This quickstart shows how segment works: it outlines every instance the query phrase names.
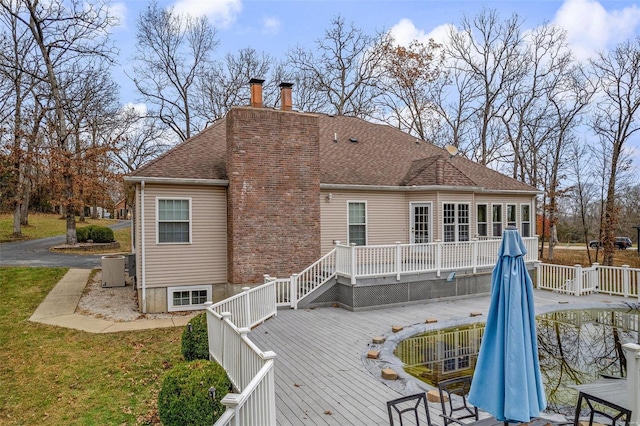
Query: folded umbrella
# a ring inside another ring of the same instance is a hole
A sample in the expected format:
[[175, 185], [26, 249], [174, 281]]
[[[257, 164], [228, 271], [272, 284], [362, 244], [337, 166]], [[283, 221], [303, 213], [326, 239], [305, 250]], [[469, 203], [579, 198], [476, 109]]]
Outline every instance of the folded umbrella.
[[492, 274], [491, 301], [485, 329], [468, 399], [470, 403], [505, 422], [528, 422], [546, 408], [546, 398], [541, 378], [539, 364], [533, 294], [533, 286], [525, 265], [524, 256], [527, 252], [525, 245], [516, 228], [504, 230], [497, 263]]

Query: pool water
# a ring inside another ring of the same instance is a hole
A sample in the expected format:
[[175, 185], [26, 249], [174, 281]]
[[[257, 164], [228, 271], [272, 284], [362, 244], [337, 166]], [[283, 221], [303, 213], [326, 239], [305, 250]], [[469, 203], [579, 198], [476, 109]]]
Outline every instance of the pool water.
[[[536, 316], [540, 367], [548, 401], [548, 410], [571, 416], [577, 399], [577, 392], [569, 386], [594, 382], [602, 376], [626, 376], [626, 363], [622, 349], [623, 344], [638, 341], [639, 310], [612, 310], [590, 309], [557, 311]], [[394, 353], [404, 364], [406, 372], [433, 386], [445, 379], [472, 374], [476, 363], [485, 324], [476, 324], [433, 331], [408, 338], [398, 344]]]

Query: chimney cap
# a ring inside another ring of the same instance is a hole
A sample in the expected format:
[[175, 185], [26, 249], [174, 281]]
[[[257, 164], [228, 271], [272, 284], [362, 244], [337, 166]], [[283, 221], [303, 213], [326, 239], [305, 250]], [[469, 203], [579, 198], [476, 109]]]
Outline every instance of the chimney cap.
[[279, 85], [280, 88], [291, 88], [293, 87], [293, 83], [281, 82]]
[[265, 80], [263, 79], [253, 78], [248, 82], [251, 84], [260, 84], [264, 83]]

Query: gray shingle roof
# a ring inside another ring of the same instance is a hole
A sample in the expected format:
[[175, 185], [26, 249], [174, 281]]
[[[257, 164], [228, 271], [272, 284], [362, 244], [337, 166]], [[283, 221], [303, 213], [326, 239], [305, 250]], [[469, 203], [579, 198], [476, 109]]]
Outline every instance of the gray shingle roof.
[[[425, 186], [436, 185], [436, 164], [438, 157], [443, 159], [443, 186], [480, 187], [490, 190], [537, 191], [533, 187], [459, 156], [451, 158], [445, 150], [416, 138], [388, 125], [371, 123], [354, 117], [319, 115], [320, 155], [321, 184], [387, 186]], [[129, 176], [140, 177], [191, 179], [226, 179], [226, 126], [224, 118], [188, 140], [181, 143], [160, 157], [135, 171]]]

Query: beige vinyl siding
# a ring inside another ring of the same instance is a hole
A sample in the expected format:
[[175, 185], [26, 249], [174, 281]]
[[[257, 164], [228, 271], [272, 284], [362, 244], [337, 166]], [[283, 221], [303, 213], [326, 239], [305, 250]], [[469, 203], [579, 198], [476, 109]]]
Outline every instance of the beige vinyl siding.
[[[227, 260], [226, 251], [227, 246], [226, 211], [226, 189], [222, 187], [206, 186], [185, 186], [151, 185], [147, 184], [145, 188], [145, 229], [146, 287], [151, 288], [174, 286], [186, 286], [206, 284], [226, 283]], [[189, 198], [191, 202], [191, 242], [187, 244], [157, 244], [157, 198], [166, 199], [182, 199]]]
[[431, 241], [443, 240], [443, 204], [448, 203], [465, 203], [469, 205], [469, 231], [471, 239], [477, 235], [476, 204], [488, 204], [488, 229], [491, 236], [491, 204], [502, 204], [503, 228], [506, 227], [506, 204], [516, 204], [516, 210], [518, 227], [521, 222], [521, 204], [531, 204], [531, 233], [535, 236], [535, 209], [534, 198], [529, 195], [516, 195], [488, 194], [468, 192], [421, 191], [387, 191], [321, 190], [321, 246], [323, 254], [331, 250], [336, 240], [344, 243], [348, 242], [347, 205], [348, 201], [359, 201], [366, 202], [367, 214], [367, 241], [368, 245], [391, 244], [397, 241], [408, 243], [410, 239], [411, 213], [411, 203], [431, 203]]
[[[397, 241], [408, 242], [408, 229], [409, 207], [405, 192], [378, 191], [362, 191], [322, 190], [321, 195], [321, 249], [323, 254], [331, 250], [336, 240], [346, 244], [348, 240], [348, 227], [347, 223], [348, 217], [347, 202], [366, 202], [366, 221], [367, 245], [391, 244]], [[327, 199], [331, 192], [331, 200]]]

